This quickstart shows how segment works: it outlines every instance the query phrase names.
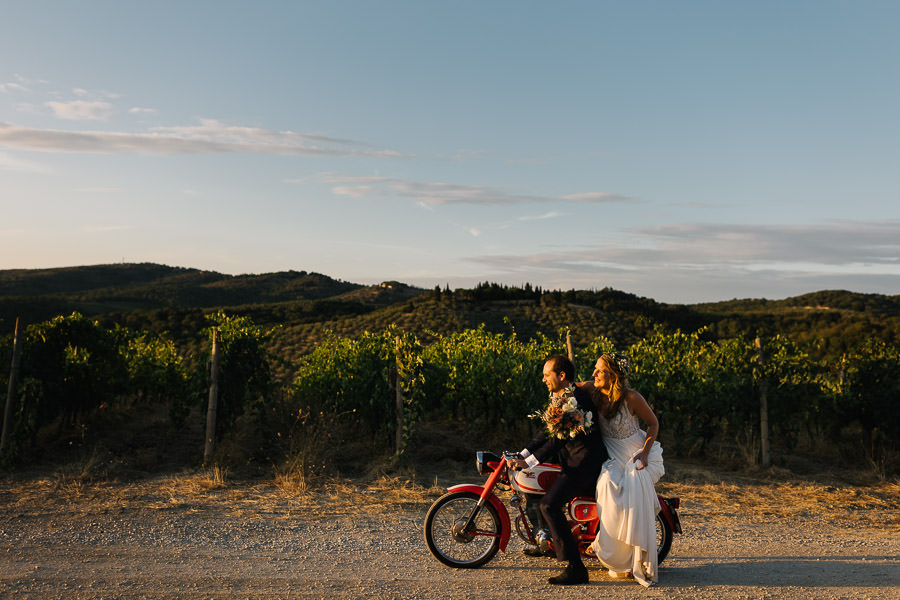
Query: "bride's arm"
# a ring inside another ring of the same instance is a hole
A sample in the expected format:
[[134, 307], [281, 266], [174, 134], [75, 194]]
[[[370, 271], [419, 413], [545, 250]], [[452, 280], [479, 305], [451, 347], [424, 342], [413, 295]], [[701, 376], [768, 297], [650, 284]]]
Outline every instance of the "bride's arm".
[[655, 414], [641, 394], [633, 390], [629, 390], [626, 402], [631, 412], [636, 415], [647, 424], [646, 437], [643, 447], [638, 455], [634, 459], [635, 461], [640, 460], [642, 464], [638, 469], [642, 469], [647, 463], [651, 447], [658, 435], [659, 429], [659, 423]]

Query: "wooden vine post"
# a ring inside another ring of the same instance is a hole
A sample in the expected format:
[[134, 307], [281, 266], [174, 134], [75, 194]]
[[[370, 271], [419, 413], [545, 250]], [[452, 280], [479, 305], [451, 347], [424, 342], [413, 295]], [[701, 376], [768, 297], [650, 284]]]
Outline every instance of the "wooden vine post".
[[395, 448], [395, 454], [399, 456], [403, 449], [404, 403], [401, 380], [400, 355], [400, 351], [401, 341], [399, 336], [396, 337], [395, 353], [394, 376], [395, 398], [396, 425]]
[[219, 331], [214, 329], [213, 333], [209, 396], [204, 454], [204, 466], [209, 465], [215, 448], [215, 438], [218, 396], [218, 373], [220, 361]]
[[767, 383], [764, 371], [765, 362], [761, 338], [757, 337], [755, 340], [755, 344], [757, 352], [757, 359], [760, 366], [761, 377], [759, 383], [760, 405], [760, 427], [761, 463], [763, 467], [770, 467], [768, 414], [767, 399]]
[[567, 329], [566, 334], [566, 340], [567, 352], [569, 360], [573, 362], [573, 365], [575, 359], [573, 346], [571, 336], [570, 330]]
[[16, 381], [20, 363], [21, 349], [22, 342], [19, 330], [19, 318], [17, 317], [15, 325], [12, 360], [8, 384], [8, 390], [6, 399], [2, 429], [2, 434], [0, 434], [0, 455], [6, 450], [11, 430], [12, 410], [15, 401]]

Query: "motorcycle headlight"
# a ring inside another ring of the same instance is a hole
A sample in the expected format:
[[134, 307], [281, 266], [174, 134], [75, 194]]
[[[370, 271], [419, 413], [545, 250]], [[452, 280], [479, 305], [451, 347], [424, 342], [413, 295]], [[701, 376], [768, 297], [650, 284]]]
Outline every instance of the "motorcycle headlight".
[[476, 451], [476, 467], [479, 474], [484, 475], [490, 472], [492, 472], [503, 459], [495, 453], [486, 451]]

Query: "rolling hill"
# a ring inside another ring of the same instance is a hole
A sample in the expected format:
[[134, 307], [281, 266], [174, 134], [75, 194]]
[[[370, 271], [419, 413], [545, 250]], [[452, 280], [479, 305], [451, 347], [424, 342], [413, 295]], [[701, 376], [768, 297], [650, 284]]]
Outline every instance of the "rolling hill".
[[668, 304], [610, 288], [595, 290], [546, 291], [526, 285], [523, 289], [484, 282], [471, 289], [425, 290], [394, 281], [368, 286], [337, 280], [322, 274], [297, 271], [235, 276], [194, 269], [146, 263], [0, 271], [0, 334], [8, 335], [17, 316], [29, 324], [76, 311], [110, 324], [117, 323], [136, 329], [167, 333], [187, 349], [202, 343], [200, 332], [206, 325], [205, 315], [219, 310], [252, 318], [256, 324], [279, 327], [273, 339], [273, 351], [290, 362], [312, 349], [329, 332], [349, 336], [395, 324], [427, 341], [434, 333], [443, 334], [483, 325], [488, 331], [512, 333], [526, 339], [542, 333], [554, 339], [569, 328], [577, 346], [603, 334], [621, 345], [630, 344], [658, 327], [695, 331], [704, 327], [706, 336], [716, 339], [745, 335], [771, 336], [780, 333], [814, 345], [821, 356], [838, 354], [865, 337], [877, 337], [892, 344], [900, 341], [900, 297], [829, 290], [780, 300], [742, 299], [690, 305]]

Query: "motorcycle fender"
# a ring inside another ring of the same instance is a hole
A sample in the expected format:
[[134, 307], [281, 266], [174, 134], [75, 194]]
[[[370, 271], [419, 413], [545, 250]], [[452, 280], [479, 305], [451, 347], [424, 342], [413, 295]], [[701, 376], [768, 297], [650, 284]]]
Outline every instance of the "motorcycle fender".
[[[496, 509], [501, 521], [500, 550], [505, 551], [511, 535], [511, 524], [509, 514], [505, 506], [496, 495], [492, 494], [486, 500]], [[461, 484], [448, 488], [448, 492], [472, 492], [480, 496], [484, 491], [483, 486], [468, 484]]]
[[677, 516], [677, 513], [673, 514], [673, 512], [666, 501], [660, 496], [658, 496], [661, 511], [672, 529], [674, 533], [682, 533], [680, 522]]

